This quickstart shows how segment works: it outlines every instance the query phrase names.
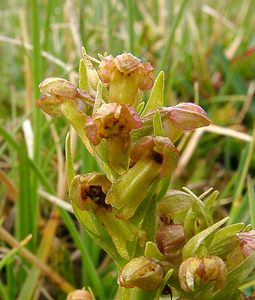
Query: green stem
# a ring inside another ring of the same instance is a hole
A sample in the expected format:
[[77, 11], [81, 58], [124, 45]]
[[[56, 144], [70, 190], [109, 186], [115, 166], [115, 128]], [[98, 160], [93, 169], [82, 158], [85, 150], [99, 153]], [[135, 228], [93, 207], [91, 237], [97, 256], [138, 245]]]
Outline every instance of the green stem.
[[120, 287], [119, 290], [119, 299], [122, 300], [131, 300], [129, 299], [136, 300], [153, 300], [155, 296], [156, 292], [157, 291], [145, 291], [141, 289], [137, 288], [128, 288]]

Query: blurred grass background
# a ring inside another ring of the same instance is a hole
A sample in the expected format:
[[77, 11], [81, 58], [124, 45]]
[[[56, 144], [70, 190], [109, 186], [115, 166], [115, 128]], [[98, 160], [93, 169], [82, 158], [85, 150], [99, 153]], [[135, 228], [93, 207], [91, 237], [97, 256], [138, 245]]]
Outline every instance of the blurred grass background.
[[[215, 211], [215, 218], [230, 215], [230, 222], [240, 221], [255, 224], [254, 186], [255, 182], [255, 153], [254, 149], [255, 133], [254, 129], [255, 109], [254, 93], [255, 89], [255, 0], [242, 1], [184, 0], [150, 0], [146, 1], [124, 0], [53, 0], [29, 1], [9, 0], [0, 2], [0, 56], [2, 60], [0, 66], [0, 186], [0, 299], [8, 300], [51, 299], [65, 299], [65, 294], [74, 287], [90, 286], [98, 299], [113, 299], [117, 289], [115, 267], [111, 261], [87, 235], [80, 227], [73, 215], [64, 206], [58, 207], [52, 203], [52, 199], [68, 200], [64, 158], [64, 140], [70, 126], [62, 119], [49, 119], [33, 105], [39, 97], [38, 84], [45, 78], [51, 76], [62, 77], [78, 84], [78, 68], [82, 45], [86, 48], [88, 54], [95, 57], [106, 52], [114, 55], [129, 51], [146, 61], [150, 61], [155, 69], [155, 77], [161, 68], [166, 72], [165, 104], [171, 106], [183, 101], [196, 101], [207, 111], [214, 125], [183, 136], [178, 146], [181, 151], [180, 161], [172, 181], [172, 187], [177, 189], [186, 186], [199, 194], [210, 187], [220, 190], [220, 194]], [[87, 172], [97, 169], [96, 163], [88, 154], [78, 139], [74, 146], [76, 167], [79, 173]], [[250, 292], [255, 281], [254, 275], [245, 286]], [[33, 239], [20, 242], [31, 234]]]

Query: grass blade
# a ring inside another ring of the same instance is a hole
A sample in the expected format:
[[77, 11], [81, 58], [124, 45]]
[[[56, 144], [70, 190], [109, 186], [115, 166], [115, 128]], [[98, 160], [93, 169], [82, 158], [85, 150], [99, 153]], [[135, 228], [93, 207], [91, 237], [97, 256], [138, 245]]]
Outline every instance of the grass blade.
[[247, 180], [248, 192], [248, 197], [250, 213], [250, 217], [252, 228], [255, 229], [255, 196], [254, 185], [251, 178], [249, 176]]
[[231, 224], [237, 221], [238, 221], [236, 216], [239, 214], [239, 210], [241, 203], [241, 197], [243, 189], [249, 168], [251, 161], [254, 149], [255, 141], [255, 127], [254, 125], [253, 134], [253, 138], [249, 146], [247, 154], [245, 158], [245, 159], [238, 184], [234, 197], [232, 205], [229, 214], [230, 218], [227, 224]]
[[165, 47], [164, 46], [164, 51], [160, 60], [158, 69], [161, 70], [165, 70], [167, 69], [169, 57], [171, 53], [171, 49], [173, 44], [175, 33], [178, 26], [179, 25], [184, 13], [186, 7], [189, 2], [188, 0], [183, 0], [179, 11], [175, 19], [168, 36]]
[[126, 0], [128, 19], [127, 18], [128, 25], [129, 43], [129, 51], [135, 54], [135, 41], [134, 24], [134, 4], [133, 0]]

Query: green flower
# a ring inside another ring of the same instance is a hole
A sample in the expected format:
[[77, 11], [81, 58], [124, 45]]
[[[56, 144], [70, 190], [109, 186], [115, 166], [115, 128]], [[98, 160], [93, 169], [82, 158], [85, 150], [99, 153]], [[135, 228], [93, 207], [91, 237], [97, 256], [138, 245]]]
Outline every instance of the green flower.
[[217, 290], [225, 286], [226, 280], [226, 276], [227, 272], [225, 264], [221, 258], [217, 256], [210, 256], [208, 257], [191, 257], [185, 260], [181, 265], [179, 269], [179, 279], [181, 287], [184, 291], [189, 292], [194, 291], [202, 287], [208, 283], [213, 283], [214, 287], [213, 290]]
[[145, 197], [147, 192], [155, 180], [161, 177], [169, 176], [175, 168], [177, 163], [178, 151], [168, 138], [157, 136], [148, 136], [139, 140], [130, 154], [133, 166], [123, 175], [113, 183], [108, 193], [107, 192], [106, 203], [110, 204], [118, 210], [119, 210], [118, 216], [119, 218], [128, 219], [134, 215], [138, 207]]
[[123, 174], [126, 170], [128, 166], [129, 157], [129, 149], [131, 140], [130, 135], [131, 130], [136, 128], [140, 128], [142, 124], [141, 120], [138, 114], [133, 107], [129, 106], [125, 104], [122, 105], [117, 103], [109, 103], [107, 104], [102, 104], [98, 110], [90, 117], [87, 120], [85, 126], [86, 135], [93, 145], [98, 145], [102, 139], [107, 139], [108, 152], [108, 158], [110, 167], [118, 174]]
[[157, 289], [163, 279], [163, 269], [159, 261], [149, 257], [142, 256], [133, 259], [125, 265], [119, 275], [118, 280], [119, 285], [128, 288], [132, 288], [137, 287], [146, 290], [151, 291]]
[[153, 76], [152, 72], [153, 68], [151, 67], [150, 63], [142, 63], [141, 60], [134, 56], [130, 53], [124, 53], [115, 57], [110, 55], [104, 58], [99, 65], [98, 74], [102, 82], [109, 84], [109, 99], [111, 102], [115, 102], [132, 105], [132, 106], [136, 107], [138, 100], [138, 92], [139, 90], [143, 91], [151, 88], [153, 84]]
[[82, 112], [86, 113], [91, 111], [94, 104], [94, 98], [86, 92], [79, 89], [73, 84], [65, 79], [51, 77], [42, 81], [39, 86], [40, 90], [44, 95], [37, 101], [36, 105], [40, 108], [46, 113], [52, 116], [62, 116], [63, 114], [62, 108], [62, 104], [68, 102], [74, 105], [76, 109]]
[[[71, 184], [69, 193], [71, 202], [75, 212], [82, 224], [86, 227], [89, 232], [91, 232], [99, 238], [100, 243], [103, 241], [109, 245], [108, 238], [109, 236], [120, 256], [126, 260], [128, 260], [130, 256], [127, 245], [131, 241], [138, 239], [141, 247], [144, 246], [145, 240], [145, 232], [139, 229], [129, 221], [121, 220], [117, 218], [115, 209], [110, 205], [105, 202], [106, 195], [111, 183], [104, 174], [98, 173], [89, 173], [84, 175], [78, 175], [74, 177]], [[112, 254], [113, 250], [114, 249], [110, 249]]]

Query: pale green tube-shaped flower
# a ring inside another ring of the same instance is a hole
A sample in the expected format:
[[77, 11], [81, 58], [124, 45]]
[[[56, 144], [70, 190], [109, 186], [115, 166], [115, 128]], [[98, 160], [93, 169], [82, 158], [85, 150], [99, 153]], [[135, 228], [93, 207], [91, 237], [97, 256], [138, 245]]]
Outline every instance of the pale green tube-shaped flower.
[[127, 172], [114, 182], [107, 194], [106, 201], [118, 210], [119, 210], [118, 217], [124, 219], [128, 219], [132, 217], [145, 197], [148, 190], [152, 183], [158, 178], [166, 176], [169, 176], [176, 166], [178, 154], [178, 151], [168, 138], [157, 136], [150, 136], [140, 139], [131, 152], [130, 156], [134, 164]]
[[73, 178], [70, 188], [70, 199], [74, 210], [85, 227], [91, 232], [93, 232], [103, 240], [107, 238], [103, 231], [99, 231], [95, 232], [92, 224], [88, 221], [87, 212], [91, 211], [94, 215], [94, 222], [100, 222], [104, 229], [109, 235], [118, 252], [124, 259], [128, 260], [130, 255], [127, 248], [127, 242], [132, 241], [136, 238], [138, 238], [141, 246], [143, 246], [145, 241], [145, 232], [139, 229], [129, 221], [121, 220], [116, 217], [116, 212], [113, 207], [105, 202], [106, 195], [111, 183], [104, 174], [96, 173], [89, 173], [84, 175], [78, 175]]
[[118, 278], [118, 282], [120, 286], [127, 288], [132, 288], [137, 287], [146, 290], [151, 291], [157, 289], [163, 279], [163, 269], [160, 263], [156, 260], [152, 258], [144, 256], [140, 256], [131, 260], [131, 261], [126, 264], [120, 273]]

